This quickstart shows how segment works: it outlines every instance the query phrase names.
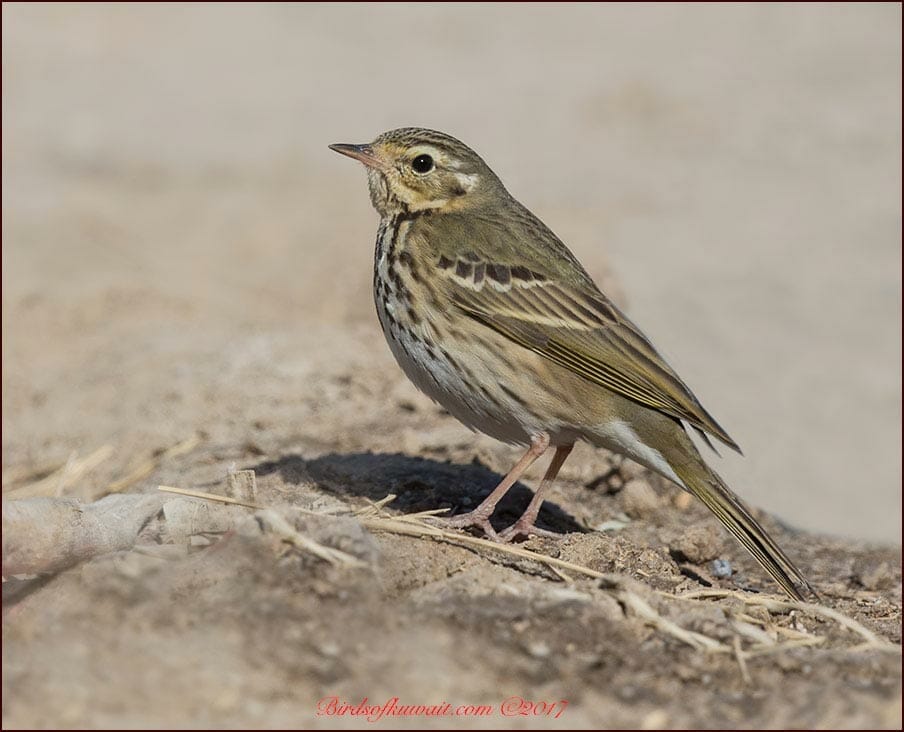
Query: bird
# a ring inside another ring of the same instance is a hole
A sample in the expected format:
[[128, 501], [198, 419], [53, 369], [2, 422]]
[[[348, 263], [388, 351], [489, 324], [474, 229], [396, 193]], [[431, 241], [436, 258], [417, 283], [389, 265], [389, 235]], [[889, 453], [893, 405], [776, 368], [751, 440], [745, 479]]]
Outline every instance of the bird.
[[[554, 535], [534, 525], [546, 493], [578, 440], [619, 453], [681, 487], [702, 501], [792, 599], [803, 601], [814, 588], [745, 505], [705, 461], [688, 434], [693, 429], [712, 447], [708, 435], [740, 453], [739, 446], [709, 413], [641, 331], [600, 289], [565, 244], [535, 215], [511, 195], [493, 170], [474, 150], [448, 134], [426, 128], [408, 127], [386, 131], [367, 144], [335, 143], [328, 147], [365, 165], [372, 204], [380, 217], [374, 252], [373, 291], [379, 321], [391, 351], [404, 373], [416, 386], [466, 426], [504, 442], [526, 447], [524, 454], [489, 495], [474, 510], [444, 520], [449, 527], [481, 529], [489, 539], [508, 542], [529, 535]], [[552, 448], [553, 456], [537, 489], [520, 519], [498, 534], [489, 520], [500, 500], [533, 463]]]

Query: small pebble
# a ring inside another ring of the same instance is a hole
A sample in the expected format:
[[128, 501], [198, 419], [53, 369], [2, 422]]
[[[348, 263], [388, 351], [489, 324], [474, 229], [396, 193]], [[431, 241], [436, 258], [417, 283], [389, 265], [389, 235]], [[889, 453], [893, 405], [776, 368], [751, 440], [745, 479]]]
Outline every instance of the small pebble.
[[640, 480], [634, 480], [627, 484], [620, 494], [622, 505], [627, 515], [636, 518], [648, 516], [656, 511], [660, 504], [659, 496], [647, 482]]
[[670, 548], [684, 557], [691, 563], [700, 565], [710, 560], [717, 558], [720, 548], [721, 538], [714, 527], [692, 526], [684, 532], [671, 544]]
[[723, 559], [716, 559], [712, 561], [712, 573], [715, 577], [723, 579], [730, 578], [732, 574], [732, 567], [730, 561]]
[[530, 655], [535, 658], [545, 658], [549, 656], [551, 651], [549, 646], [544, 641], [539, 641], [528, 644], [527, 650]]
[[613, 531], [619, 531], [630, 525], [630, 520], [626, 515], [625, 518], [627, 520], [611, 519], [603, 522], [593, 527], [594, 531], [602, 532]]

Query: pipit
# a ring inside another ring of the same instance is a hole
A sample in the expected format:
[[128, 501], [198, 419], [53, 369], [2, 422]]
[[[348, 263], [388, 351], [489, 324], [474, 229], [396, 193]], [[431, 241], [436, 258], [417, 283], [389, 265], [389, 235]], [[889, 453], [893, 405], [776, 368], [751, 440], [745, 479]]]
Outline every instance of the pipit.
[[[687, 433], [687, 426], [741, 452], [640, 330], [602, 293], [569, 249], [535, 215], [511, 196], [497, 176], [473, 150], [449, 135], [421, 128], [401, 128], [384, 133], [369, 144], [334, 144], [329, 147], [366, 165], [371, 200], [381, 219], [376, 239], [373, 288], [378, 317], [393, 355], [414, 384], [466, 425], [505, 442], [528, 446], [523, 456], [476, 510], [447, 520], [452, 527], [480, 527], [488, 537], [508, 542], [521, 535], [549, 534], [534, 525], [545, 494], [578, 439], [621, 453], [698, 497], [791, 597], [802, 599], [812, 586], [719, 476], [707, 466]], [[525, 513], [510, 527], [497, 535], [489, 520], [498, 502], [529, 467], [552, 446], [556, 451]]]

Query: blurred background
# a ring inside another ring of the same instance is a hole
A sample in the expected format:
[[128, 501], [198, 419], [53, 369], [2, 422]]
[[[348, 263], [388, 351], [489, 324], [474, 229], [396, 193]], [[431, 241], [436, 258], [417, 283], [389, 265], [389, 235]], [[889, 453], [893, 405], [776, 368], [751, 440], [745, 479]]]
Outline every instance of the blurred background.
[[613, 271], [628, 311], [746, 452], [715, 463], [741, 495], [799, 527], [876, 541], [900, 541], [901, 524], [901, 9], [899, 5], [295, 5], [3, 5], [3, 467], [52, 461], [111, 441], [120, 447], [207, 426], [223, 374], [208, 357], [242, 342], [231, 361], [288, 368], [297, 354], [268, 350], [272, 334], [348, 332], [392, 369], [373, 311], [370, 288], [372, 245], [377, 223], [360, 169], [326, 149], [331, 142], [363, 142], [392, 127], [418, 125], [448, 131], [479, 151], [518, 198], [552, 227], [598, 279]]

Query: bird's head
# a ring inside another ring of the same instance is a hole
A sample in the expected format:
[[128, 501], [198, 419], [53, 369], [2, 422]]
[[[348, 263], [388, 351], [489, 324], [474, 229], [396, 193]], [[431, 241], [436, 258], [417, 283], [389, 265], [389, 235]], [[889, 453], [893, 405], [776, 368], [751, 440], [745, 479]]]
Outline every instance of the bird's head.
[[332, 150], [360, 161], [366, 166], [373, 205], [383, 218], [398, 213], [432, 210], [439, 212], [461, 210], [481, 203], [494, 193], [504, 189], [496, 176], [482, 159], [471, 149], [451, 136], [431, 130], [419, 128], [400, 128], [382, 134], [369, 144], [334, 144], [329, 146]]

